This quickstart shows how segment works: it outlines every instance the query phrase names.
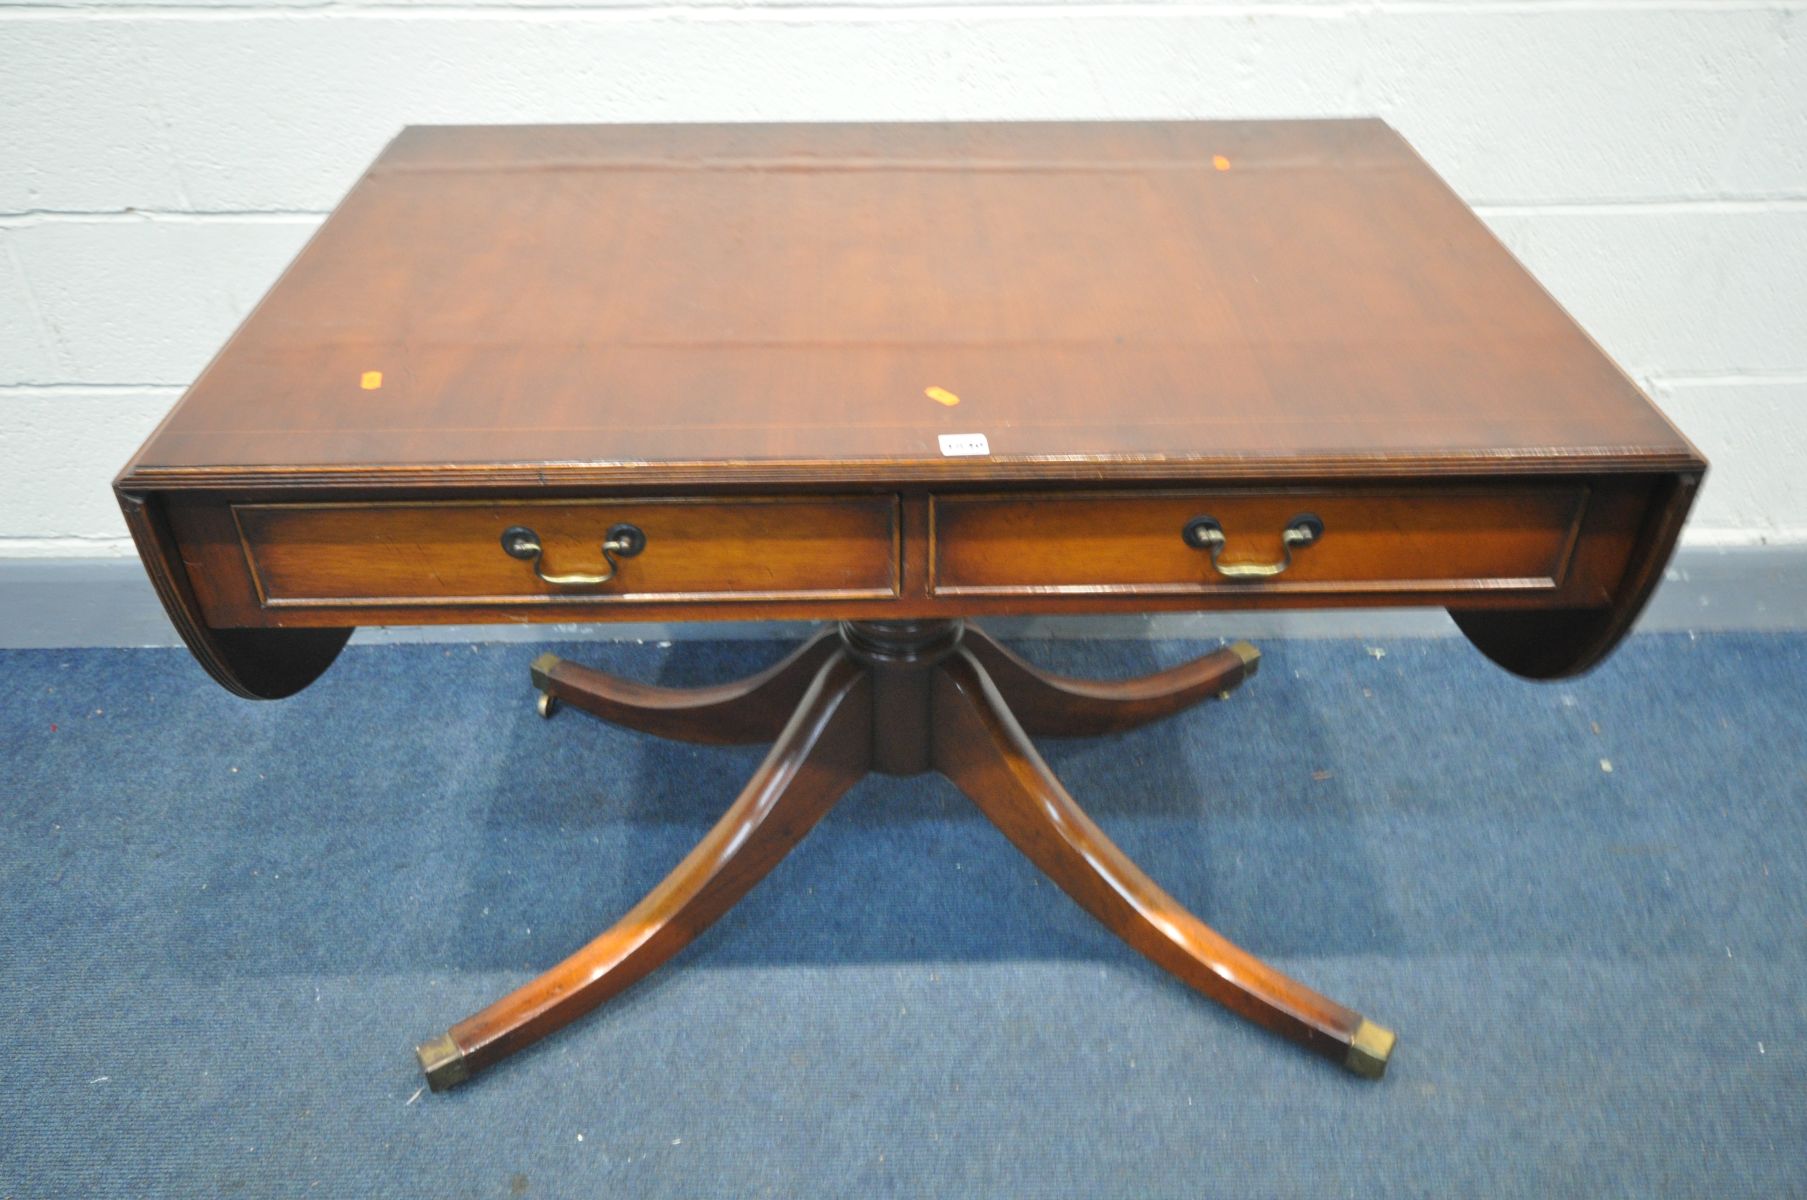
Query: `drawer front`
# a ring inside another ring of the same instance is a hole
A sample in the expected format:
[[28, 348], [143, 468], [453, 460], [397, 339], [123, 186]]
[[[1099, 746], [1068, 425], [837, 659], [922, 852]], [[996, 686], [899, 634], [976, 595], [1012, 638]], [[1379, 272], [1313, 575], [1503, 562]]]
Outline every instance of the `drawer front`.
[[[939, 595], [1162, 595], [1202, 593], [1416, 593], [1495, 589], [1556, 590], [1561, 588], [1589, 497], [1586, 485], [1560, 483], [1415, 489], [1223, 490], [1193, 492], [939, 496], [933, 502], [932, 590]], [[1215, 567], [1209, 548], [1188, 542], [1186, 529], [1199, 518], [1210, 518], [1223, 533]], [[1307, 544], [1286, 546], [1283, 532], [1307, 514], [1321, 522], [1322, 533]], [[1256, 573], [1286, 563], [1276, 574]]]
[[[732, 499], [633, 499], [598, 501], [451, 501], [445, 502], [236, 505], [232, 511], [259, 599], [264, 606], [514, 604], [533, 606], [657, 601], [888, 598], [897, 595], [899, 559], [897, 501], [889, 496]], [[606, 574], [602, 545], [612, 529], [626, 523], [644, 534], [644, 548], [630, 556], [616, 555], [616, 572], [606, 583], [557, 585], [540, 579], [535, 568], [550, 576]], [[539, 559], [513, 557], [503, 549], [503, 533], [517, 526], [534, 532], [541, 549]]]

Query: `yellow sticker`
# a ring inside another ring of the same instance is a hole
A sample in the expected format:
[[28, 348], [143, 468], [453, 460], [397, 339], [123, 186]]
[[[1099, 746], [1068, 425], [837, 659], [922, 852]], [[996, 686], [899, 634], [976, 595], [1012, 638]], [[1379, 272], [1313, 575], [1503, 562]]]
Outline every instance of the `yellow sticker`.
[[952, 407], [960, 404], [960, 396], [938, 386], [930, 386], [925, 389], [924, 395], [944, 406]]
[[1226, 157], [1222, 155], [1214, 155], [1212, 159], [1212, 164], [1217, 171], [1228, 171], [1231, 166], [1230, 160]]
[[377, 390], [382, 386], [383, 374], [379, 371], [364, 371], [360, 379], [360, 385], [363, 390]]

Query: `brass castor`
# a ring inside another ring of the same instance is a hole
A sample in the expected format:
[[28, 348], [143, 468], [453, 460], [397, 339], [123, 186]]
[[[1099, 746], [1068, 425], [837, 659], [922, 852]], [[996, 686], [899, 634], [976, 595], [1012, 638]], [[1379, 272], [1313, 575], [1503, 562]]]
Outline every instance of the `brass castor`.
[[541, 692], [536, 701], [536, 710], [543, 719], [550, 719], [557, 710], [558, 702], [549, 692]]

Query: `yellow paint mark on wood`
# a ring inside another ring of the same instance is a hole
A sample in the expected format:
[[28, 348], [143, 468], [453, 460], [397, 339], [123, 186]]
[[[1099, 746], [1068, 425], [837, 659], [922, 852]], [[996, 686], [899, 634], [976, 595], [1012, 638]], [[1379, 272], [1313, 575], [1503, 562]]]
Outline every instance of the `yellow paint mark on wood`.
[[938, 386], [930, 386], [925, 389], [924, 395], [946, 407], [952, 407], [960, 404], [960, 397], [952, 392]]
[[382, 386], [383, 374], [379, 371], [364, 371], [360, 379], [360, 387], [364, 390], [377, 390]]

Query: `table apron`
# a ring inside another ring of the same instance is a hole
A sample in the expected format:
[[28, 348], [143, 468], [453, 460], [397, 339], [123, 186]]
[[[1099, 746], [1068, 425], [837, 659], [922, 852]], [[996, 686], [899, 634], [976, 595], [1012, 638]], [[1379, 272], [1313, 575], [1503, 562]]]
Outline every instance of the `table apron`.
[[[285, 499], [184, 494], [163, 498], [165, 511], [206, 622], [218, 628], [404, 624], [888, 618], [1410, 605], [1501, 608], [1606, 607], [1624, 577], [1658, 481], [1649, 475], [1270, 487], [1187, 487], [759, 496]], [[600, 568], [607, 531], [624, 523], [645, 531], [645, 551], [616, 561], [617, 574], [604, 585], [568, 587], [544, 582], [499, 544], [503, 530], [531, 527], [553, 571]], [[1263, 579], [1225, 575], [1249, 564], [1277, 564], [1288, 554], [1282, 530], [1305, 514], [1321, 522], [1322, 536], [1292, 550], [1285, 569]], [[1183, 537], [1189, 520], [1211, 517], [1225, 532], [1218, 559]]]

